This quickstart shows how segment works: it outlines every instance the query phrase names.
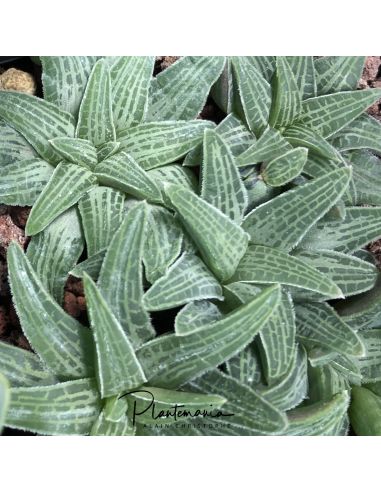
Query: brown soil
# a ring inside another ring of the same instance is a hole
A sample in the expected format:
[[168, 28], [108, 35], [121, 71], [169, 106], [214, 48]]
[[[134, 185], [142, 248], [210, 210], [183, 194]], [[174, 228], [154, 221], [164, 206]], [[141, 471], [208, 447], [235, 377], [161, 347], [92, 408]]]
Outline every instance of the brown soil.
[[[370, 87], [371, 88], [381, 88], [381, 56], [370, 56], [366, 58], [366, 60], [362, 77], [359, 83], [359, 87], [362, 88]], [[381, 101], [379, 101], [374, 104], [368, 109], [368, 113], [377, 119], [381, 120]]]

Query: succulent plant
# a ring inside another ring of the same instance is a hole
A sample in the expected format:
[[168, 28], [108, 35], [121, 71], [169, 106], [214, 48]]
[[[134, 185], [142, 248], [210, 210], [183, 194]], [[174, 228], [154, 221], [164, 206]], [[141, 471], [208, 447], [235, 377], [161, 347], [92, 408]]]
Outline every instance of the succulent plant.
[[[381, 236], [380, 175], [377, 153], [381, 153], [381, 125], [363, 111], [381, 96], [381, 90], [355, 90], [364, 60], [360, 57], [277, 57], [183, 58], [151, 80], [152, 60], [148, 58], [102, 59], [59, 57], [43, 60], [45, 95], [49, 103], [30, 96], [0, 93], [0, 114], [3, 118], [0, 182], [0, 201], [34, 205], [26, 229], [35, 234], [25, 254], [16, 243], [8, 248], [8, 267], [13, 300], [24, 332], [35, 354], [0, 342], [0, 395], [0, 424], [44, 434], [166, 435], [346, 435], [350, 420], [357, 433], [380, 433], [381, 411], [381, 344], [380, 277], [372, 255], [363, 247]], [[87, 328], [68, 315], [59, 305], [68, 272], [83, 278], [90, 324]], [[228, 115], [217, 125], [193, 119], [199, 114], [213, 83], [212, 96]], [[150, 313], [177, 310], [173, 327], [168, 313], [165, 333], [158, 333]], [[77, 264], [85, 239], [88, 258]], [[77, 119], [75, 138], [73, 118]]]

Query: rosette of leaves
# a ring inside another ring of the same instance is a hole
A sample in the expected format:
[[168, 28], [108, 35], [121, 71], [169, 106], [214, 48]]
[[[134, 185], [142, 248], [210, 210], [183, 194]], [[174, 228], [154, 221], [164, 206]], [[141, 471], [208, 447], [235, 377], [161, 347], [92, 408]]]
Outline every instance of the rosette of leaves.
[[[1, 344], [0, 371], [10, 382], [3, 384], [5, 425], [45, 434], [269, 435], [346, 435], [350, 418], [357, 433], [379, 430], [380, 333], [379, 274], [371, 254], [362, 248], [381, 235], [381, 209], [362, 192], [352, 176], [365, 160], [362, 149], [345, 149], [352, 157], [318, 158], [319, 173], [312, 175], [304, 166], [319, 153], [304, 145], [305, 162], [297, 176], [278, 186], [256, 192], [267, 160], [240, 165], [240, 157], [260, 143], [262, 135], [256, 135], [238, 106], [233, 111], [214, 129], [205, 129], [201, 148], [195, 146], [184, 159], [184, 167], [201, 162], [199, 182], [190, 187], [179, 174], [163, 180], [161, 203], [128, 200], [97, 261], [78, 264], [72, 273], [83, 277], [91, 327], [84, 327], [66, 314], [52, 296], [36, 266], [14, 243], [7, 252], [13, 298], [22, 326], [35, 354]], [[164, 411], [176, 404], [196, 411], [213, 407], [229, 415], [219, 420], [211, 416], [188, 418], [180, 425], [169, 418], [156, 419], [148, 412], [142, 413], [133, 425], [133, 409], [147, 405], [146, 390], [154, 396], [157, 408]], [[361, 117], [348, 109], [356, 93], [344, 90], [351, 98], [338, 98], [336, 108], [317, 105], [316, 116], [326, 123], [347, 117], [344, 126]], [[177, 309], [173, 327], [168, 316], [167, 334], [157, 334], [149, 314]], [[244, 110], [245, 87], [249, 87], [256, 105], [260, 99], [256, 80], [251, 72], [241, 77], [240, 98]], [[287, 126], [279, 127], [268, 120], [264, 130], [284, 138]], [[372, 97], [361, 103], [361, 113], [380, 94], [371, 92]], [[377, 157], [367, 153], [374, 170]], [[165, 165], [154, 170], [158, 181]], [[109, 225], [113, 213], [101, 219]], [[372, 174], [364, 175], [363, 183], [370, 181]], [[240, 57], [239, 64], [254, 60]], [[330, 138], [342, 130], [335, 127]], [[295, 78], [305, 80], [302, 71]]]
[[58, 300], [62, 300], [63, 286], [68, 273], [80, 257], [86, 239], [88, 255], [96, 262], [120, 223], [126, 198], [145, 199], [152, 204], [162, 204], [162, 182], [180, 180], [189, 186], [194, 186], [194, 174], [173, 163], [202, 141], [204, 129], [213, 127], [213, 123], [196, 119], [204, 105], [210, 88], [223, 70], [224, 57], [185, 57], [153, 79], [154, 57], [41, 57], [44, 99], [20, 93], [0, 91], [0, 204], [33, 206], [26, 225], [26, 234], [33, 237], [27, 254], [49, 290]]

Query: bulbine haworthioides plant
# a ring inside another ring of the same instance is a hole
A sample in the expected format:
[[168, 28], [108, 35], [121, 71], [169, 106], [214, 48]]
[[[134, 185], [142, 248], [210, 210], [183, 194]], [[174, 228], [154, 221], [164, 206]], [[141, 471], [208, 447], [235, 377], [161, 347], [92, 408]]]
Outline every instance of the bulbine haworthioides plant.
[[[43, 60], [45, 102], [34, 97], [0, 93], [1, 142], [0, 202], [34, 205], [26, 229], [33, 237], [25, 254], [16, 243], [8, 248], [8, 267], [13, 300], [25, 334], [35, 354], [0, 342], [0, 424], [44, 434], [149, 435], [346, 435], [350, 422], [358, 434], [380, 433], [381, 423], [381, 295], [379, 274], [371, 254], [362, 248], [381, 236], [380, 175], [377, 153], [381, 153], [381, 125], [363, 112], [381, 96], [381, 90], [355, 91], [364, 61], [359, 57], [283, 57], [183, 58], [153, 79], [151, 58], [129, 57], [103, 59], [59, 57]], [[84, 326], [65, 313], [59, 304], [68, 272], [83, 278], [90, 326]], [[227, 115], [218, 125], [196, 120], [213, 83], [212, 95]], [[150, 313], [177, 309], [176, 318], [165, 334], [157, 334]], [[87, 259], [75, 266], [86, 242]]]

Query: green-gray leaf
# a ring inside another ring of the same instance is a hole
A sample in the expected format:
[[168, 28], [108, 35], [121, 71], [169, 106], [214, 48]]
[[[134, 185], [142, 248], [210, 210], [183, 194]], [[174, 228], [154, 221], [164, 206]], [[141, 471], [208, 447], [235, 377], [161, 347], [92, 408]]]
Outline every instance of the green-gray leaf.
[[307, 148], [299, 147], [291, 150], [265, 164], [261, 173], [265, 182], [270, 186], [282, 186], [298, 176], [302, 171], [307, 159], [308, 152]]
[[97, 153], [96, 149], [89, 141], [78, 138], [60, 137], [49, 140], [54, 149], [60, 154], [62, 159], [71, 163], [81, 165], [90, 170], [93, 170], [97, 163]]
[[314, 62], [318, 94], [320, 95], [329, 94], [333, 92], [348, 91], [355, 90], [361, 75], [365, 59], [363, 56], [329, 56], [316, 59]]
[[33, 148], [23, 136], [13, 128], [0, 119], [0, 166], [13, 163], [19, 161], [35, 158], [37, 154]]
[[0, 433], [1, 433], [3, 426], [4, 422], [6, 418], [8, 408], [10, 399], [10, 391], [9, 384], [6, 378], [0, 373]]
[[83, 278], [85, 272], [89, 276], [94, 280], [98, 280], [99, 275], [106, 252], [106, 249], [102, 249], [96, 254], [77, 264], [70, 272], [70, 274], [78, 278]]
[[296, 82], [299, 88], [302, 99], [306, 99], [316, 96], [316, 85], [314, 65], [313, 56], [287, 56], [286, 59], [295, 77]]
[[370, 115], [364, 114], [357, 118], [333, 136], [332, 144], [341, 151], [356, 149], [369, 149], [381, 155], [381, 123]]
[[175, 331], [178, 336], [183, 336], [197, 331], [207, 324], [221, 319], [223, 315], [217, 306], [213, 302], [205, 300], [198, 301], [192, 301], [181, 309], [175, 319]]
[[369, 383], [379, 381], [381, 381], [381, 329], [377, 328], [374, 328], [369, 330], [361, 331], [360, 334], [365, 346], [365, 355], [359, 359], [360, 368], [363, 379], [364, 382]]

